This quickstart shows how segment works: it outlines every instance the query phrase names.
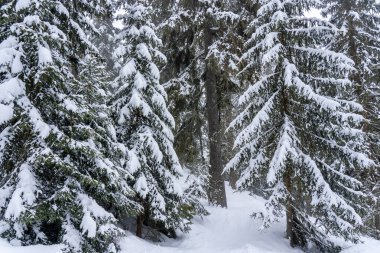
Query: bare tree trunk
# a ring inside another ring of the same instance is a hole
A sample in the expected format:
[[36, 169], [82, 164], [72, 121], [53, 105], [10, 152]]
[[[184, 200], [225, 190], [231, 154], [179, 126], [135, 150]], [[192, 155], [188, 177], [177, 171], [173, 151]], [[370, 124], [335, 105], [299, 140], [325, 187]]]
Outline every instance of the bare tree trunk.
[[[210, 202], [223, 207], [227, 207], [225, 188], [224, 181], [222, 174], [223, 170], [222, 165], [221, 138], [221, 134], [220, 109], [218, 105], [217, 82], [217, 76], [215, 72], [216, 71], [214, 59], [210, 58], [206, 59], [205, 81], [206, 91], [206, 98], [207, 104], [206, 106], [209, 132], [208, 133], [210, 148], [210, 167], [209, 171], [210, 177], [210, 182], [209, 197]], [[209, 18], [205, 25], [205, 47], [206, 55], [209, 48], [212, 44], [214, 40], [215, 32], [213, 29], [211, 19]]]

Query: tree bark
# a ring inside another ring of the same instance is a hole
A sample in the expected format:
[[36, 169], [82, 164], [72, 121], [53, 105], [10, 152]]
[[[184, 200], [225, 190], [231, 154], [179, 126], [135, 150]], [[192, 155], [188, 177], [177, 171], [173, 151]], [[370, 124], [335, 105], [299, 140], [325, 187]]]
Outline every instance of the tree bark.
[[288, 168], [286, 173], [284, 176], [284, 180], [285, 186], [287, 190], [289, 193], [286, 204], [286, 237], [289, 239], [291, 248], [292, 247], [297, 247], [304, 248], [306, 245], [306, 240], [299, 228], [300, 222], [297, 218], [296, 214], [295, 213], [294, 204], [292, 200], [292, 194], [293, 190], [292, 181], [292, 173], [293, 173], [292, 169]]
[[[227, 203], [225, 189], [224, 180], [222, 174], [223, 170], [222, 163], [221, 140], [221, 133], [220, 110], [218, 105], [217, 82], [217, 76], [216, 72], [215, 61], [211, 56], [206, 59], [205, 81], [206, 91], [206, 107], [208, 123], [208, 133], [210, 149], [209, 155], [210, 157], [210, 169], [209, 167], [210, 180], [209, 199], [211, 203], [225, 207], [227, 207]], [[213, 44], [215, 35], [211, 18], [207, 18], [205, 26], [205, 36], [204, 40], [205, 48], [205, 54], [207, 55], [210, 46]]]
[[233, 190], [237, 190], [237, 186], [238, 176], [235, 170], [231, 170], [229, 174], [229, 181], [230, 185]]
[[380, 240], [380, 183], [377, 183], [377, 185], [375, 187], [374, 193], [377, 198], [377, 202], [375, 206], [376, 210], [374, 216], [375, 216], [374, 219], [375, 235], [376, 239]]
[[142, 238], [142, 230], [144, 218], [142, 217], [145, 215], [141, 214], [137, 216], [136, 221], [136, 236], [140, 238]]
[[[376, 239], [380, 240], [380, 214], [375, 214], [375, 227], [377, 231], [376, 230], [377, 234], [376, 237], [377, 237]], [[380, 204], [379, 205], [378, 203], [377, 208], [380, 209]]]

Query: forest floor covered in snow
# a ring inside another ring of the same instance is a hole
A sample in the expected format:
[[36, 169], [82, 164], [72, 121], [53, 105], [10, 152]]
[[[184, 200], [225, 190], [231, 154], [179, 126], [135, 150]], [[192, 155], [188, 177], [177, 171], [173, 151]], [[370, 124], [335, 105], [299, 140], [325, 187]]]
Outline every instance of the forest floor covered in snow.
[[[211, 214], [202, 219], [198, 218], [194, 219], [191, 231], [187, 234], [180, 235], [178, 239], [166, 239], [162, 242], [158, 243], [154, 243], [143, 240], [131, 234], [121, 240], [120, 244], [122, 252], [129, 253], [131, 252], [136, 253], [268, 253], [303, 252], [299, 250], [290, 248], [289, 243], [284, 237], [285, 225], [284, 221], [277, 224], [271, 228], [263, 231], [259, 231], [260, 221], [254, 220], [250, 216], [253, 212], [261, 210], [264, 205], [264, 199], [250, 196], [247, 192], [237, 193], [227, 186], [228, 209], [216, 207], [206, 207]], [[3, 240], [0, 240], [0, 253], [61, 253], [61, 245], [51, 246], [44, 246], [40, 245], [25, 247], [18, 247], [12, 246]], [[372, 253], [379, 252], [380, 246], [380, 241], [363, 237], [363, 243], [353, 246], [348, 245], [342, 253]]]

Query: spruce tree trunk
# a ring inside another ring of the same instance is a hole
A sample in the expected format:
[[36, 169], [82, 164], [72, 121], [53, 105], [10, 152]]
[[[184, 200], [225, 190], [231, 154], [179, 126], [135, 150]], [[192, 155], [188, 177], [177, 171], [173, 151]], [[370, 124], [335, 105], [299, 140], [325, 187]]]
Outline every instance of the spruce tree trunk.
[[291, 176], [293, 172], [291, 168], [287, 168], [287, 172], [284, 176], [284, 180], [285, 186], [287, 190], [289, 193], [286, 204], [286, 237], [288, 238], [290, 242], [290, 246], [294, 248], [295, 247], [304, 248], [306, 245], [306, 240], [302, 232], [299, 228], [300, 228], [299, 223], [300, 223], [296, 216], [295, 212], [294, 205], [292, 198], [293, 196], [292, 192], [293, 192], [292, 180]]
[[[376, 214], [375, 215], [375, 227], [377, 231], [375, 232], [377, 232], [376, 237], [376, 239], [380, 240], [380, 214], [378, 213]], [[380, 203], [378, 203], [377, 206], [378, 210], [380, 210]]]
[[[205, 81], [206, 91], [206, 99], [207, 103], [206, 105], [208, 124], [208, 133], [210, 149], [209, 153], [210, 161], [210, 168], [209, 170], [210, 178], [209, 201], [214, 204], [219, 205], [223, 207], [227, 207], [225, 188], [224, 181], [222, 174], [223, 170], [222, 163], [221, 140], [221, 133], [220, 110], [218, 105], [217, 82], [217, 76], [215, 72], [216, 70], [214, 60], [212, 57], [206, 59]], [[205, 45], [205, 54], [207, 55], [208, 50], [214, 40], [215, 32], [212, 25], [211, 18], [208, 18], [205, 25], [205, 37], [204, 41]]]
[[[293, 223], [294, 211], [292, 205], [291, 196], [288, 196], [286, 204], [286, 238], [288, 238], [292, 247], [295, 247], [294, 242]], [[292, 188], [291, 181], [291, 176], [290, 172], [288, 172], [284, 175], [285, 179], [284, 177], [285, 186], [288, 192], [290, 193], [292, 192], [291, 189]]]
[[237, 184], [238, 176], [235, 170], [231, 170], [229, 174], [229, 181], [230, 185], [233, 190], [237, 190]]
[[287, 238], [288, 238], [290, 242], [290, 246], [294, 248], [297, 247], [301, 248], [305, 248], [306, 244], [306, 240], [302, 232], [302, 231], [299, 230], [299, 225], [298, 227], [299, 222], [295, 215], [295, 211], [293, 206], [291, 202], [287, 202], [286, 213], [287, 225], [286, 232]]
[[137, 216], [136, 221], [136, 236], [140, 238], [142, 238], [142, 230], [144, 218], [143, 219], [144, 215], [142, 214], [141, 214]]
[[[375, 196], [377, 196], [377, 201], [376, 206], [375, 206], [377, 211], [375, 213], [374, 221], [375, 231], [376, 229], [375, 234], [376, 239], [380, 240], [380, 188], [377, 188], [375, 185]], [[379, 185], [380, 187], [380, 183], [378, 183]]]

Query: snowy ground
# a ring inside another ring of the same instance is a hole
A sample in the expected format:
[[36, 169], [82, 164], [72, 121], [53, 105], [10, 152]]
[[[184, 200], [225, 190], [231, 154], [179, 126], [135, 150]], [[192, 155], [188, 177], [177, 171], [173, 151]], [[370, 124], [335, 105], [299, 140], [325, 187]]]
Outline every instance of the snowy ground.
[[160, 253], [188, 253], [192, 252], [197, 253], [235, 253], [298, 252], [302, 251], [292, 250], [288, 245], [288, 241], [283, 238], [282, 224], [280, 224], [271, 229], [261, 232], [257, 230], [260, 226], [260, 222], [255, 221], [249, 216], [256, 210], [260, 210], [264, 204], [263, 198], [254, 198], [246, 193], [234, 193], [230, 187], [227, 188], [228, 209], [213, 207], [208, 208], [210, 215], [202, 219], [196, 219], [189, 234], [185, 235], [179, 240], [170, 240], [156, 245], [147, 243], [133, 236], [126, 237], [121, 244], [122, 248], [125, 252], [145, 253], [151, 252]]
[[[248, 216], [255, 210], [259, 210], [264, 206], [264, 201], [260, 198], [254, 198], [246, 193], [234, 193], [230, 187], [227, 187], [228, 209], [213, 207], [207, 207], [211, 214], [203, 219], [196, 219], [189, 234], [182, 235], [180, 239], [174, 240], [168, 239], [161, 243], [151, 243], [138, 238], [131, 234], [125, 238], [120, 242], [122, 251], [126, 253], [235, 253], [285, 253], [302, 252], [299, 250], [292, 249], [288, 246], [288, 242], [284, 237], [284, 223], [280, 223], [268, 230], [263, 231], [259, 231], [260, 222], [256, 221]], [[60, 246], [43, 246], [17, 247], [11, 246], [4, 241], [0, 241], [0, 253], [61, 253]], [[343, 253], [371, 253], [380, 252], [380, 241], [364, 238], [364, 243], [345, 249]]]

